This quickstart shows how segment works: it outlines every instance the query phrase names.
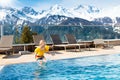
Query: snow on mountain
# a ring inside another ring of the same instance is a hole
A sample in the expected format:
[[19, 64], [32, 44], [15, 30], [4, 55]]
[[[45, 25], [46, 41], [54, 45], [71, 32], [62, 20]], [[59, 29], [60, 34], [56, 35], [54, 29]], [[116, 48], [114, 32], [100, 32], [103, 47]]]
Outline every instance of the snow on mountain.
[[5, 20], [7, 16], [11, 14], [14, 10], [15, 9], [9, 8], [0, 8], [0, 20]]
[[100, 10], [97, 8], [93, 6], [84, 6], [86, 5], [82, 6], [84, 5], [80, 5], [78, 6], [73, 9], [74, 11], [74, 15], [77, 17], [85, 19], [90, 20], [90, 21], [94, 19], [95, 15], [100, 13]]
[[13, 15], [13, 13], [15, 10], [11, 8], [0, 8], [0, 14], [1, 12], [0, 17], [0, 23], [4, 25], [5, 24], [14, 24], [18, 18], [17, 17]]
[[[33, 9], [34, 8], [29, 7], [25, 7], [20, 10], [20, 11], [24, 13], [26, 16], [31, 18], [35, 20], [32, 20], [32, 22], [35, 22], [36, 20], [41, 18], [40, 15], [41, 14]], [[30, 22], [31, 22], [31, 21], [30, 20]]]
[[62, 7], [63, 6], [57, 5], [53, 5], [55, 6], [50, 7], [50, 9], [44, 11], [41, 15], [43, 17], [47, 17], [53, 15], [58, 15], [70, 17], [74, 17], [74, 14], [71, 13], [70, 10], [67, 9]]
[[39, 12], [35, 11], [33, 8], [29, 7], [25, 7], [19, 10], [18, 9], [6, 8], [8, 9], [4, 8], [0, 8], [0, 14], [1, 12], [0, 16], [0, 20], [6, 19], [7, 16], [9, 16], [9, 18], [12, 18], [13, 16], [19, 19], [20, 19], [34, 23], [36, 21], [44, 17], [48, 17], [53, 15], [57, 15], [69, 17], [74, 18], [76, 17], [85, 19], [90, 20], [94, 17], [92, 15], [95, 13], [99, 13], [99, 10], [96, 8], [92, 6], [84, 6], [80, 5], [75, 8], [71, 9], [67, 9], [61, 6], [62, 5], [57, 5], [57, 4], [51, 7], [47, 10], [46, 10]]
[[[106, 17], [111, 18], [112, 16], [112, 22], [118, 23], [116, 22], [118, 22], [116, 18], [116, 16], [119, 16], [120, 12], [118, 9], [120, 8], [120, 6], [118, 6], [110, 10], [103, 11], [93, 6], [81, 5], [75, 6], [77, 7], [70, 8], [68, 9], [56, 4], [57, 5], [55, 5], [51, 7], [47, 10], [43, 10], [40, 12], [35, 11], [33, 8], [29, 7], [24, 7], [21, 9], [20, 10], [11, 8], [1, 8], [0, 6], [0, 21], [13, 24], [17, 24], [17, 21], [23, 21], [20, 23], [25, 22], [29, 22], [34, 23], [39, 21], [39, 23], [41, 18], [42, 20], [45, 19], [49, 18], [49, 22], [50, 20], [50, 19], [54, 22], [52, 23], [57, 22], [54, 20], [57, 20], [58, 23], [61, 23], [62, 19], [63, 21], [65, 20], [69, 17], [74, 19], [77, 18], [81, 18], [89, 21], [93, 21], [96, 20], [104, 23], [109, 21], [107, 20], [109, 19], [103, 18]], [[48, 17], [51, 16], [55, 16], [53, 17], [53, 19], [51, 19], [52, 17]], [[59, 18], [58, 16], [56, 16], [53, 15], [59, 15]], [[62, 16], [66, 16], [66, 18], [64, 17], [62, 17]], [[114, 14], [116, 15], [113, 15]], [[61, 16], [61, 18], [60, 17]]]
[[[31, 11], [29, 9], [30, 12], [26, 13], [28, 12], [25, 12], [25, 10], [21, 10], [10, 8], [0, 8], [0, 19], [4, 24], [4, 22], [8, 23], [15, 24], [15, 23], [19, 18], [20, 19], [27, 21], [34, 22], [36, 21], [36, 18], [30, 17], [33, 16], [33, 14], [31, 14], [32, 12], [31, 13], [32, 10], [31, 8]], [[28, 16], [30, 14], [32, 15], [30, 16]], [[36, 14], [34, 11], [33, 13]], [[15, 21], [15, 20], [16, 20], [16, 21]]]
[[0, 10], [0, 20], [3, 20], [5, 18], [6, 14], [7, 13], [2, 10]]
[[21, 11], [24, 13], [32, 15], [37, 15], [39, 13], [37, 12], [32, 8], [30, 7], [24, 7], [24, 9], [23, 7]]
[[54, 15], [60, 15], [74, 18], [76, 17], [85, 19], [90, 20], [92, 20], [95, 14], [97, 14], [101, 11], [100, 10], [93, 6], [86, 6], [80, 5], [74, 8], [68, 9], [61, 7], [63, 6], [57, 5], [52, 6], [49, 10], [44, 11], [42, 15], [41, 13], [42, 17]]

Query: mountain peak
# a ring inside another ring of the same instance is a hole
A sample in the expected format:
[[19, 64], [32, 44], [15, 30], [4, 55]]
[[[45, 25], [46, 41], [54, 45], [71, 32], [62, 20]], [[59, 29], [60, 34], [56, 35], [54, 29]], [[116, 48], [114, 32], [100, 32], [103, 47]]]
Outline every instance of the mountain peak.
[[73, 9], [80, 12], [87, 11], [89, 13], [97, 13], [101, 11], [97, 8], [93, 6], [87, 5], [89, 6], [85, 5], [79, 5]]
[[61, 15], [69, 17], [72, 17], [74, 15], [70, 15], [72, 14], [68, 11], [69, 10], [65, 8], [60, 5], [57, 4], [51, 7], [50, 8], [50, 9], [44, 12], [44, 15], [48, 16], [55, 15]]
[[79, 5], [75, 8], [73, 9], [75, 10], [77, 10], [83, 8], [85, 7], [83, 5]]
[[22, 7], [22, 12], [26, 13], [27, 14], [36, 15], [37, 13], [33, 8], [29, 7], [24, 7], [23, 9]]
[[91, 13], [99, 13], [101, 11], [99, 9], [94, 6], [90, 6], [89, 4], [88, 8], [88, 12]]
[[51, 7], [50, 6], [50, 10], [58, 10], [56, 11], [64, 9], [61, 5], [55, 4], [57, 5], [55, 5]]

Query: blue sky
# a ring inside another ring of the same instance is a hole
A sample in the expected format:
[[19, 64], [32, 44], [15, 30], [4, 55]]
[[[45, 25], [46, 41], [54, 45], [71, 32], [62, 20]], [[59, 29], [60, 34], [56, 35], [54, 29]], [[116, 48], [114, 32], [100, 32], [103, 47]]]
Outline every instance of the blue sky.
[[66, 8], [71, 8], [81, 4], [84, 5], [91, 5], [101, 9], [106, 8], [111, 8], [117, 6], [119, 6], [120, 4], [120, 0], [0, 0], [0, 5], [4, 7], [7, 7], [5, 6], [9, 7], [22, 8], [20, 7], [28, 6], [34, 8], [36, 10], [41, 10], [50, 8], [50, 6], [52, 6], [56, 4], [59, 4]]

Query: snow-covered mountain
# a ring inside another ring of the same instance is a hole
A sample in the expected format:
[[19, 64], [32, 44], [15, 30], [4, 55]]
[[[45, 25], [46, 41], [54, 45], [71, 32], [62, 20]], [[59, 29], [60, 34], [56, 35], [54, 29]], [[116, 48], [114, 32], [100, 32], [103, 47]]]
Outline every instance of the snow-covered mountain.
[[[117, 18], [117, 16], [114, 18], [109, 17], [111, 16], [106, 17], [108, 16], [103, 16], [103, 11], [99, 9], [94, 6], [79, 5], [75, 7], [69, 9], [65, 8], [60, 5], [55, 5], [51, 7], [48, 10], [36, 11], [32, 8], [30, 7], [25, 7], [21, 9], [17, 10], [19, 9], [9, 8], [4, 8], [0, 7], [0, 24], [4, 24], [2, 25], [6, 24], [4, 23], [12, 25], [17, 25], [22, 24], [22, 25], [26, 24], [30, 24], [41, 25], [44, 23], [45, 26], [45, 24], [48, 25], [65, 25], [64, 23], [70, 24], [72, 25], [74, 24], [78, 25], [82, 23], [85, 25], [89, 24], [88, 23], [93, 25], [97, 23], [98, 24], [105, 24], [120, 23], [119, 16]], [[71, 21], [73, 21], [72, 24], [71, 23]], [[87, 24], [85, 24], [86, 22], [87, 20]], [[102, 17], [99, 16], [102, 15]]]
[[109, 27], [101, 27], [104, 29], [109, 29], [111, 32], [120, 33], [120, 29], [119, 24], [120, 26], [120, 20], [119, 11], [116, 10], [120, 8], [115, 8], [113, 11], [115, 11], [114, 16], [111, 16], [113, 12], [112, 11], [112, 9], [107, 12], [97, 8], [94, 6], [79, 5], [75, 7], [71, 8], [64, 8], [63, 6], [59, 5], [55, 5], [51, 7], [48, 10], [36, 11], [31, 7], [23, 7], [22, 9], [8, 8], [4, 8], [0, 7], [0, 27], [1, 25], [5, 27], [5, 33], [8, 34], [12, 34], [12, 30], [13, 32], [16, 27], [19, 31], [19, 33], [22, 29], [22, 26], [27, 24], [28, 25], [33, 26], [50, 25], [64, 25], [73, 26], [90, 25], [112, 25], [114, 26], [107, 28]]
[[35, 21], [35, 18], [33, 18], [30, 16], [29, 16], [23, 11], [11, 8], [0, 8], [0, 23], [4, 24], [5, 23], [12, 25], [15, 25], [16, 24], [18, 20], [28, 21], [32, 22]]
[[57, 5], [52, 6], [50, 9], [49, 9], [43, 12], [42, 17], [45, 17], [53, 15], [60, 15], [69, 17], [73, 18], [77, 17], [78, 18], [82, 18], [88, 20], [92, 20], [93, 19], [95, 14], [99, 14], [100, 10], [96, 8], [93, 6], [84, 6], [80, 5], [74, 8], [68, 9], [61, 7], [63, 6]]

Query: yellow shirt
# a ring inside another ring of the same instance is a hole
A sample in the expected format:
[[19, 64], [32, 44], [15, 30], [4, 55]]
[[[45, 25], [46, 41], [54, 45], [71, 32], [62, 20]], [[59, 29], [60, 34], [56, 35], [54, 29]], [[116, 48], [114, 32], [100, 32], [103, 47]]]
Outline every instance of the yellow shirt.
[[49, 46], [45, 45], [45, 49], [43, 50], [40, 49], [40, 47], [37, 47], [34, 52], [38, 55], [36, 56], [44, 56], [44, 53], [49, 51]]

